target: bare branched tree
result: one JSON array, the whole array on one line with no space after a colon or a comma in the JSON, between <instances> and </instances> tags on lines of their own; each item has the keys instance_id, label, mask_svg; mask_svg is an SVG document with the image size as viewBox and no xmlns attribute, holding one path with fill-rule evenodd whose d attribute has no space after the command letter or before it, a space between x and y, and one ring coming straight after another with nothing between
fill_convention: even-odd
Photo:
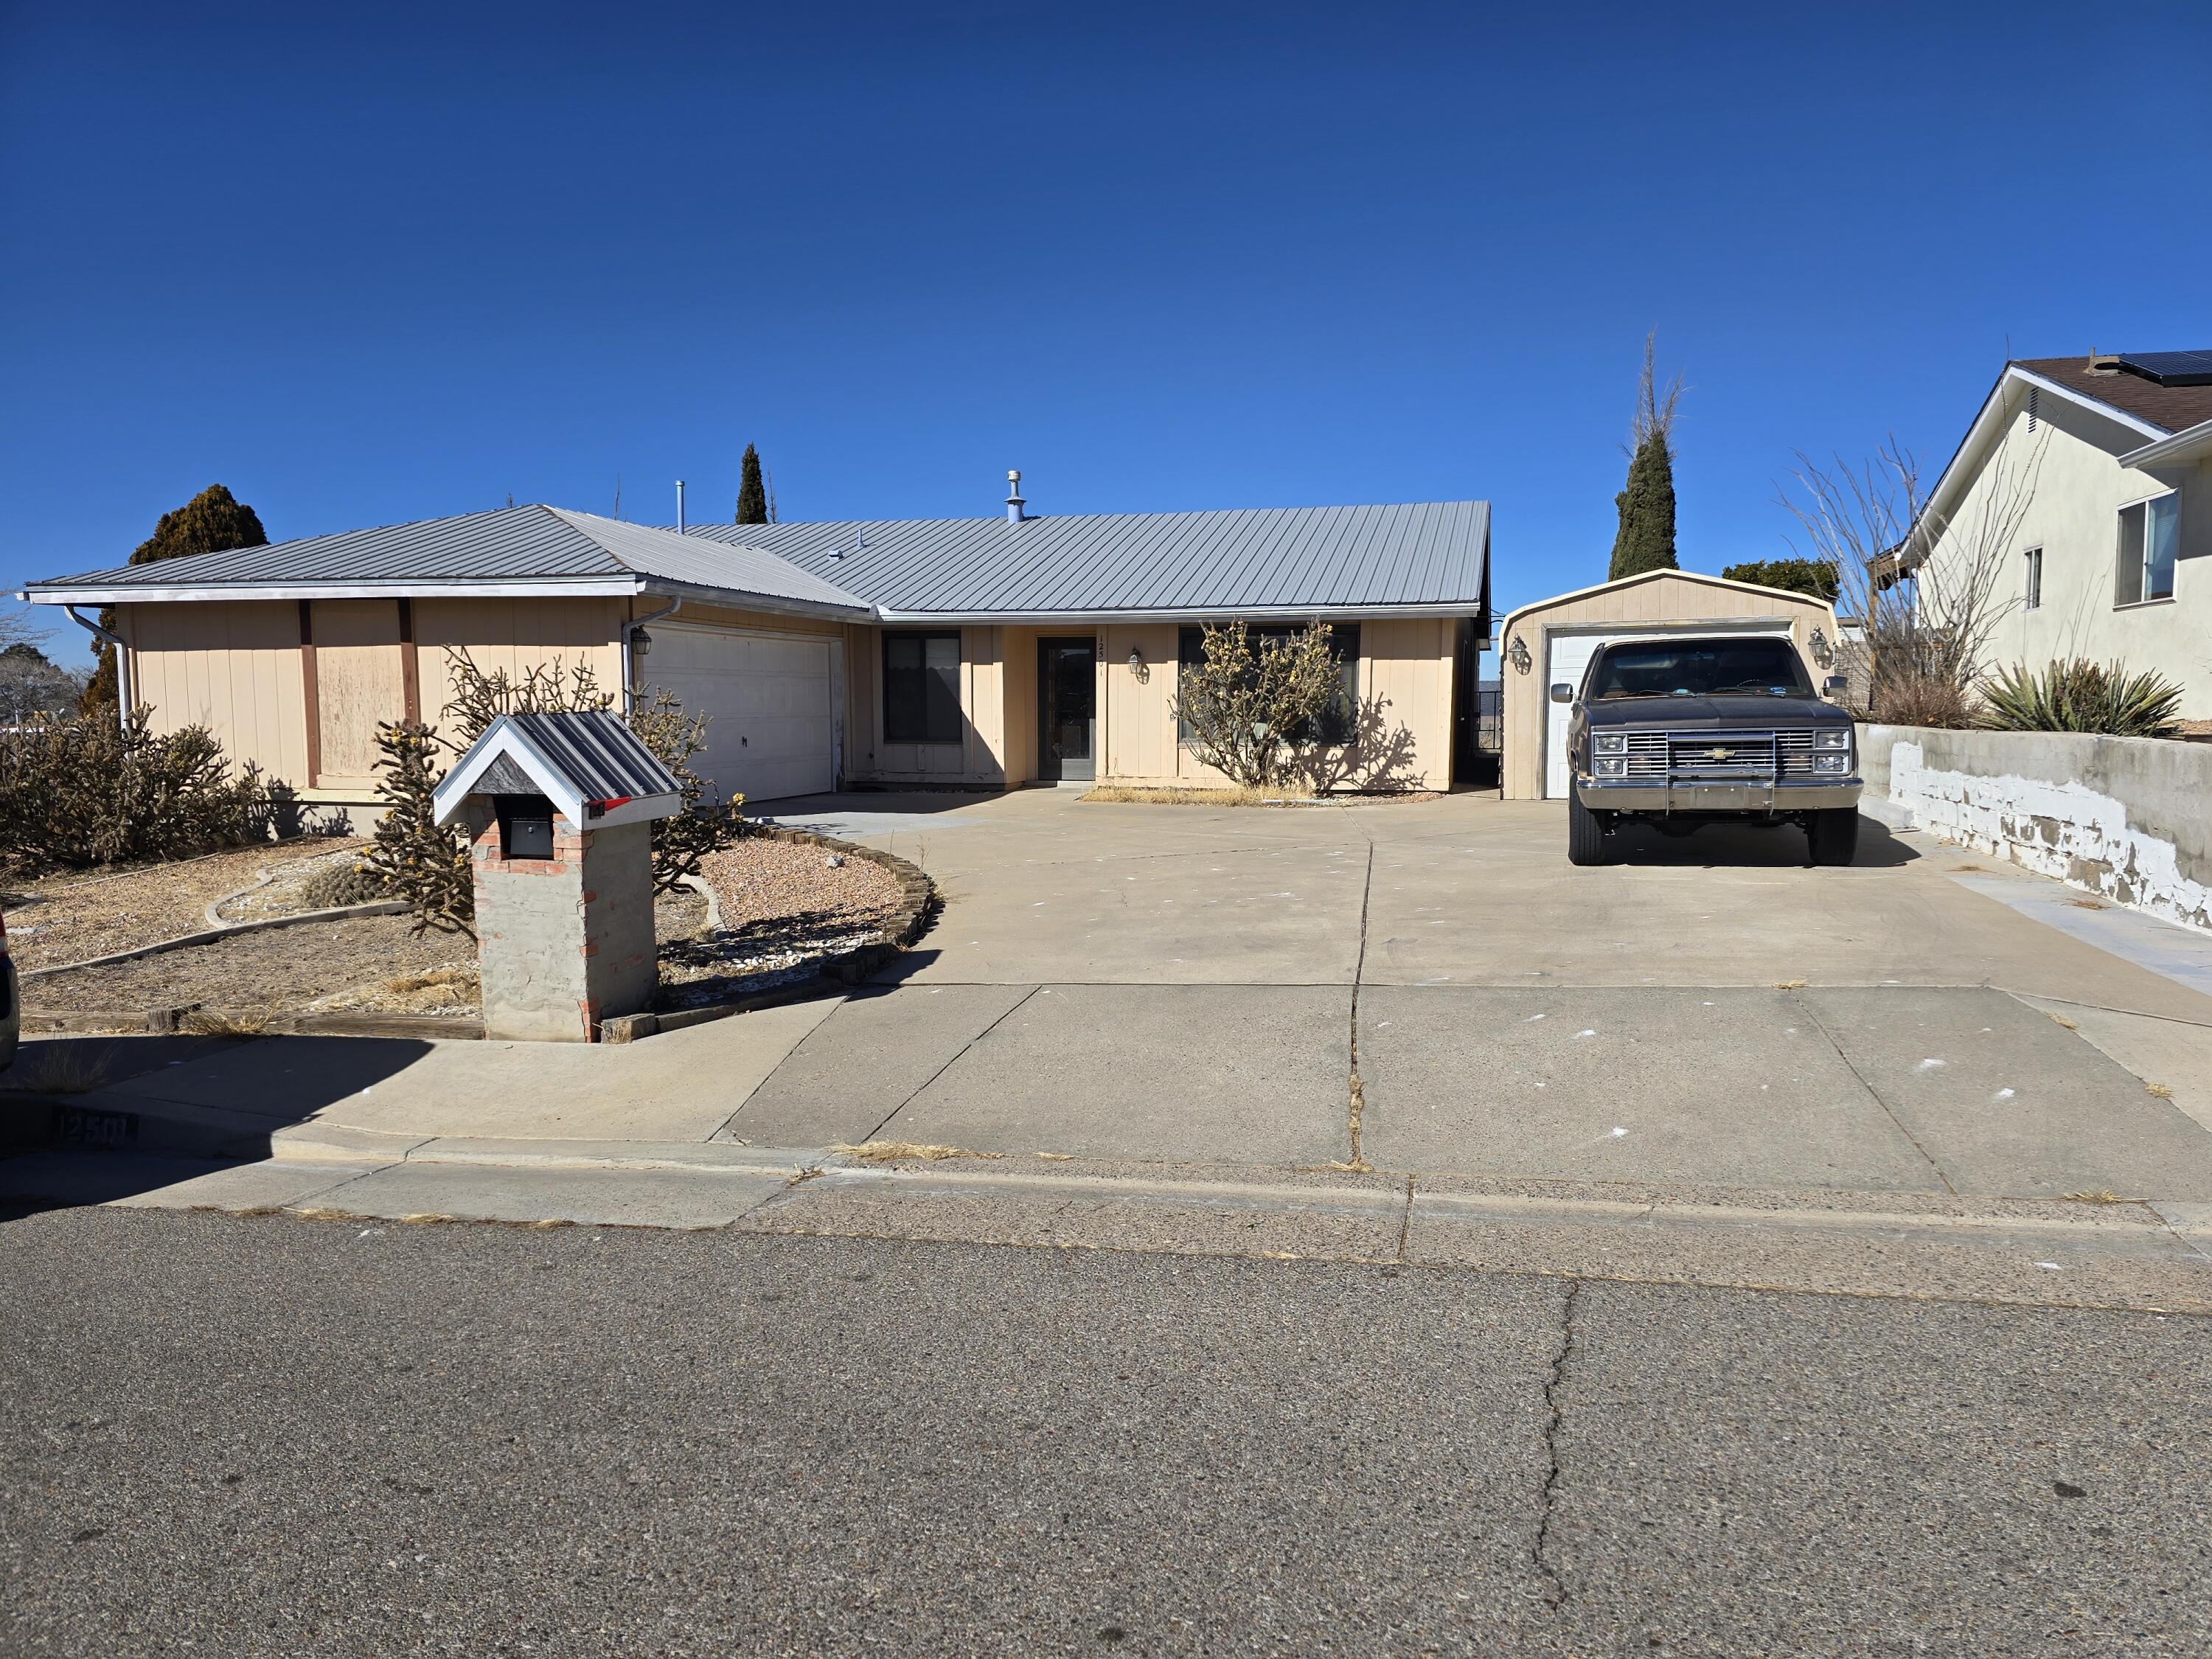
<instances>
[{"instance_id":1,"label":"bare branched tree","mask_svg":"<svg viewBox=\"0 0 2212 1659\"><path fill-rule=\"evenodd\" d=\"M2048 432L2029 441L2020 454L2009 442L1997 446L1963 515L1954 519L1936 508L1923 489L1917 459L1892 436L1866 464L1855 469L1838 457L1826 468L1799 451L1790 487L1778 489L1777 501L1798 520L1806 545L1792 549L1834 571L1840 610L1860 630L1853 693L1874 719L1900 724L1961 726L1971 723L1996 628L2019 602L2016 595L2000 592L2021 524L2034 497Z\"/></svg>"}]
</instances>

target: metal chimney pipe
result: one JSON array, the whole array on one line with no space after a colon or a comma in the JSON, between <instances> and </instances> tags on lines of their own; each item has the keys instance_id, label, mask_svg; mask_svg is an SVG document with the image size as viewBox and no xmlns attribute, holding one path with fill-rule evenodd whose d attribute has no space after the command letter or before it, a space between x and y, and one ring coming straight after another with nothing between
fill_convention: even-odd
<instances>
[{"instance_id":1,"label":"metal chimney pipe","mask_svg":"<svg viewBox=\"0 0 2212 1659\"><path fill-rule=\"evenodd\" d=\"M1007 474L1010 493L1006 499L1006 516L1010 522L1022 522L1025 518L1025 501L1019 492L1021 476L1019 470L1010 470Z\"/></svg>"},{"instance_id":2,"label":"metal chimney pipe","mask_svg":"<svg viewBox=\"0 0 2212 1659\"><path fill-rule=\"evenodd\" d=\"M679 534L684 533L685 528L684 481L679 478L676 483L678 514L678 531Z\"/></svg>"}]
</instances>

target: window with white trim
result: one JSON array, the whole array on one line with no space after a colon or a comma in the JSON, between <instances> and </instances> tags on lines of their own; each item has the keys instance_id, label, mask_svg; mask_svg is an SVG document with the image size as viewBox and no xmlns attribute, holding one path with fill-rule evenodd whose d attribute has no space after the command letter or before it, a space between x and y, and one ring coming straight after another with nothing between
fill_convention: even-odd
<instances>
[{"instance_id":1,"label":"window with white trim","mask_svg":"<svg viewBox=\"0 0 2212 1659\"><path fill-rule=\"evenodd\" d=\"M2044 560L2044 549L2039 545L2025 550L2024 609L2033 611L2041 608Z\"/></svg>"},{"instance_id":2,"label":"window with white trim","mask_svg":"<svg viewBox=\"0 0 2212 1659\"><path fill-rule=\"evenodd\" d=\"M2118 515L2115 605L2127 605L2172 597L2178 544L2178 493L2171 492L2122 507Z\"/></svg>"}]
</instances>

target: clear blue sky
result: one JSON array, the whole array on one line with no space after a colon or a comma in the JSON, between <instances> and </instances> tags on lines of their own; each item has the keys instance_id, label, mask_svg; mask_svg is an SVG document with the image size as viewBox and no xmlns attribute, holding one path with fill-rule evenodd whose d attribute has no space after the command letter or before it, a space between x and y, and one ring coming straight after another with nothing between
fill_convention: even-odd
<instances>
[{"instance_id":1,"label":"clear blue sky","mask_svg":"<svg viewBox=\"0 0 2212 1659\"><path fill-rule=\"evenodd\" d=\"M1941 463L2006 356L2212 345L2212 7L1720 8L1425 5L800 6L108 6L52 1L0 9L1 266L0 583L120 562L162 511L219 479L284 538L540 500L625 517L666 522L680 475L696 518L730 516L743 445L760 445L788 520L995 513L1011 465L1040 513L1489 497L1500 607L1602 577L1644 331L1688 384L1679 433L1682 562L1699 569L1784 551L1772 488L1796 449L1864 454L1890 430Z\"/></svg>"}]
</instances>

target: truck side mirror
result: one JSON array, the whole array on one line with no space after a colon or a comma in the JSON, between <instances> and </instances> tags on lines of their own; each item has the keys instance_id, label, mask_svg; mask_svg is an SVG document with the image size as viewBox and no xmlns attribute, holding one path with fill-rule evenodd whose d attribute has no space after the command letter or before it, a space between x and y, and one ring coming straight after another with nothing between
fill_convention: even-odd
<instances>
[{"instance_id":1,"label":"truck side mirror","mask_svg":"<svg viewBox=\"0 0 2212 1659\"><path fill-rule=\"evenodd\" d=\"M1849 678L1844 675L1830 675L1825 680L1823 685L1824 695L1831 698L1838 697L1849 690Z\"/></svg>"},{"instance_id":2,"label":"truck side mirror","mask_svg":"<svg viewBox=\"0 0 2212 1659\"><path fill-rule=\"evenodd\" d=\"M1565 683L1556 683L1551 685L1549 693L1551 701L1555 703L1568 704L1573 701L1573 686Z\"/></svg>"}]
</instances>

